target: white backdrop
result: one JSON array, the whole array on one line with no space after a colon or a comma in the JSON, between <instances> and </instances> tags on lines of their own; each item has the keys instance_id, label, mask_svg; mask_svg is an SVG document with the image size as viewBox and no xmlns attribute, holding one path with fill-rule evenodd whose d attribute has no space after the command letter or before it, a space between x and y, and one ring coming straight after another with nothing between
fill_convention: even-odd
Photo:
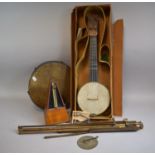
<instances>
[{"instance_id":1,"label":"white backdrop","mask_svg":"<svg viewBox=\"0 0 155 155\"><path fill-rule=\"evenodd\" d=\"M0 3L0 126L1 130L0 135L0 152L85 152L77 147L76 144L77 137L64 138L52 140L42 140L43 135L20 136L16 134L17 125L30 124L42 124L44 123L42 111L34 105L27 94L28 81L33 69L41 63L51 60L58 60L63 61L69 65L71 60L70 56L71 50L71 25L70 16L73 8L79 5L92 4L90 3ZM120 18L124 18L124 53L123 76L123 117L127 117L130 119L142 120L144 123L144 130L134 133L119 133L99 134L99 143L98 147L88 152L155 152L155 148L153 146L153 142L155 137L153 131L155 127L154 123L155 111L154 97L155 91L155 68L155 60L154 62L155 54L155 3L112 3L113 21Z\"/></svg>"}]
</instances>

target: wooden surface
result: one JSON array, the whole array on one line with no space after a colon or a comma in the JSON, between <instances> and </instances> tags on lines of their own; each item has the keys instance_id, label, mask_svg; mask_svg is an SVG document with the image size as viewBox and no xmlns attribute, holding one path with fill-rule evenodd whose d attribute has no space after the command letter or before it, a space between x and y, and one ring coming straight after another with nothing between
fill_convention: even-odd
<instances>
[{"instance_id":1,"label":"wooden surface","mask_svg":"<svg viewBox=\"0 0 155 155\"><path fill-rule=\"evenodd\" d=\"M46 125L51 125L59 123L63 123L69 121L69 116L65 107L56 107L58 108L46 109L45 112L44 117L45 115L45 121Z\"/></svg>"},{"instance_id":2,"label":"wooden surface","mask_svg":"<svg viewBox=\"0 0 155 155\"><path fill-rule=\"evenodd\" d=\"M123 20L118 20L114 23L113 28L113 60L113 114L119 116L123 115L122 114L122 75L123 57Z\"/></svg>"}]
</instances>

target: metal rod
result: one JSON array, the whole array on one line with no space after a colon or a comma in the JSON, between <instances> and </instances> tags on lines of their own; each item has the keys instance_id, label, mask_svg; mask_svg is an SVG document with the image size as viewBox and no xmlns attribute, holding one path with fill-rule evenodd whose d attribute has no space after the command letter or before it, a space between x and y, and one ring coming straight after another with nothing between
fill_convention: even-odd
<instances>
[{"instance_id":1,"label":"metal rod","mask_svg":"<svg viewBox=\"0 0 155 155\"><path fill-rule=\"evenodd\" d=\"M66 134L52 135L48 136L44 136L44 139L55 138L67 137L71 136L75 136L83 134L88 134L86 132L82 133L83 132L79 133L74 133Z\"/></svg>"}]
</instances>

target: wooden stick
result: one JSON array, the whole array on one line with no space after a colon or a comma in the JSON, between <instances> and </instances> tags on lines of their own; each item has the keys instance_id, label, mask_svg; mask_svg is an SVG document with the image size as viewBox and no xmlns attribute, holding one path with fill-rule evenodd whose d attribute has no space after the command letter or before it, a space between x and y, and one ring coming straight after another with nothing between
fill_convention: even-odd
<instances>
[{"instance_id":1,"label":"wooden stick","mask_svg":"<svg viewBox=\"0 0 155 155\"><path fill-rule=\"evenodd\" d=\"M38 125L28 126L18 126L18 133L21 134L28 134L45 133L80 133L85 132L89 133L106 132L116 132L131 131L135 131L139 130L143 128L143 124L142 122L130 121L126 121L122 120L124 121L115 121L95 122L90 123L72 124L68 123L59 125L42 125L36 126Z\"/></svg>"}]
</instances>

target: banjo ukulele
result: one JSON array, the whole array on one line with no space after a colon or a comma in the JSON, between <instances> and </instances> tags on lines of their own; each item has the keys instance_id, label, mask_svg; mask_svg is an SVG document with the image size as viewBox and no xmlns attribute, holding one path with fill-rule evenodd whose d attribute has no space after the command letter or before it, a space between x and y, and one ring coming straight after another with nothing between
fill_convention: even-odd
<instances>
[{"instance_id":1,"label":"banjo ukulele","mask_svg":"<svg viewBox=\"0 0 155 155\"><path fill-rule=\"evenodd\" d=\"M96 14L88 14L86 19L88 32L89 38L89 82L82 86L79 91L78 93L77 100L79 106L82 111L85 111L91 113L89 114L93 114L98 115L102 113L108 108L110 103L110 99L109 90L103 85L98 82L98 68L97 49L97 42L98 28L98 24L99 20Z\"/></svg>"}]
</instances>

